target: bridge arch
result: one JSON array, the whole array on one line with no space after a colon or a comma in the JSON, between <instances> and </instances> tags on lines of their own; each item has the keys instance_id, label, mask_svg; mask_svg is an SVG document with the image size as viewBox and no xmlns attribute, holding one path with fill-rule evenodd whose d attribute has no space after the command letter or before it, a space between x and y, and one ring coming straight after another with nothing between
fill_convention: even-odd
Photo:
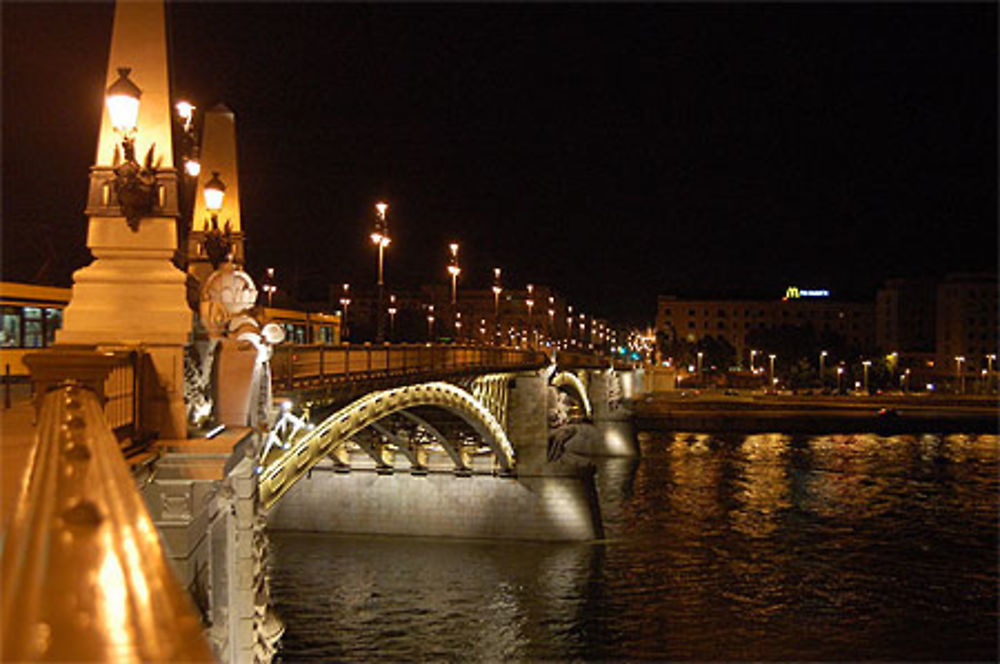
<instances>
[{"instance_id":1,"label":"bridge arch","mask_svg":"<svg viewBox=\"0 0 1000 664\"><path fill-rule=\"evenodd\" d=\"M593 414L592 405L588 396L586 388L580 378L574 373L567 371L563 371L554 374L550 382L555 387L564 389L574 394L583 406L587 418L592 420Z\"/></svg>"},{"instance_id":2,"label":"bridge arch","mask_svg":"<svg viewBox=\"0 0 1000 664\"><path fill-rule=\"evenodd\" d=\"M259 484L261 502L268 508L272 505L315 465L355 434L394 413L421 406L434 406L442 408L456 415L472 427L490 447L500 466L505 472L513 472L515 461L514 449L503 428L490 411L468 391L446 382L431 382L370 393L331 415L320 424L292 442L291 447L262 469Z\"/></svg>"}]
</instances>

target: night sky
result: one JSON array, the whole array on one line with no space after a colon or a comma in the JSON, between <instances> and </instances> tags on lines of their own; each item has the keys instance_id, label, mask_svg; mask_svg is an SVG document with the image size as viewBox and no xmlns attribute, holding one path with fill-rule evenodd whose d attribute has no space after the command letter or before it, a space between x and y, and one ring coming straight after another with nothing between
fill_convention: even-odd
<instances>
[{"instance_id":1,"label":"night sky","mask_svg":"<svg viewBox=\"0 0 1000 664\"><path fill-rule=\"evenodd\" d=\"M983 4L593 5L184 4L168 5L174 92L204 109L224 100L237 114L243 212L249 271L257 278L267 266L277 267L279 285L309 299L325 299L327 283L373 283L376 260L368 237L374 201L387 198L393 242L386 261L389 289L445 281L446 243L462 243L463 285L485 287L495 264L504 268L506 285L551 284L586 312L632 322L652 321L657 294L778 298L787 285L830 289L835 296L870 301L884 278L997 269L997 5ZM111 5L3 3L3 277L69 285L71 271L87 263L84 208L88 173L95 151L112 16Z\"/></svg>"}]
</instances>

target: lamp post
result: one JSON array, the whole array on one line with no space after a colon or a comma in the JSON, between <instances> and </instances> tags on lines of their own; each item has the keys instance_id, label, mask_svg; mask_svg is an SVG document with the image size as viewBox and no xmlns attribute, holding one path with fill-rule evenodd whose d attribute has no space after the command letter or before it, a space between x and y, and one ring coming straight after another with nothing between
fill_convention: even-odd
<instances>
[{"instance_id":1,"label":"lamp post","mask_svg":"<svg viewBox=\"0 0 1000 664\"><path fill-rule=\"evenodd\" d=\"M825 350L821 350L819 354L819 379L820 385L822 388L824 381L824 371L825 359L829 353Z\"/></svg>"},{"instance_id":2,"label":"lamp post","mask_svg":"<svg viewBox=\"0 0 1000 664\"><path fill-rule=\"evenodd\" d=\"M750 349L750 370L752 375L755 370L754 364L754 360L759 351L754 349Z\"/></svg>"},{"instance_id":3,"label":"lamp post","mask_svg":"<svg viewBox=\"0 0 1000 664\"><path fill-rule=\"evenodd\" d=\"M862 361L863 369L863 390L866 395L869 393L869 384L868 380L869 374L869 369L872 363L868 360Z\"/></svg>"},{"instance_id":4,"label":"lamp post","mask_svg":"<svg viewBox=\"0 0 1000 664\"><path fill-rule=\"evenodd\" d=\"M697 351L697 371L698 381L700 385L703 379L702 372L703 359L704 353L701 351Z\"/></svg>"},{"instance_id":5,"label":"lamp post","mask_svg":"<svg viewBox=\"0 0 1000 664\"><path fill-rule=\"evenodd\" d=\"M573 334L573 326L572 322L573 318L573 309L572 305L567 305L566 330L567 340L572 340Z\"/></svg>"},{"instance_id":6,"label":"lamp post","mask_svg":"<svg viewBox=\"0 0 1000 664\"><path fill-rule=\"evenodd\" d=\"M838 366L836 371L837 377L837 394L839 395L841 392L842 376L844 372L844 368L842 366Z\"/></svg>"},{"instance_id":7,"label":"lamp post","mask_svg":"<svg viewBox=\"0 0 1000 664\"><path fill-rule=\"evenodd\" d=\"M528 312L528 328L530 332L530 343L534 344L533 307L535 303L533 297L533 284L527 284L526 288L527 296L525 302Z\"/></svg>"},{"instance_id":8,"label":"lamp post","mask_svg":"<svg viewBox=\"0 0 1000 664\"><path fill-rule=\"evenodd\" d=\"M774 364L776 356L775 354L769 354L770 368L769 375L770 381L773 385L775 376L774 375L775 371L774 368Z\"/></svg>"},{"instance_id":9,"label":"lamp post","mask_svg":"<svg viewBox=\"0 0 1000 664\"><path fill-rule=\"evenodd\" d=\"M493 269L494 275L494 280L492 288L494 299L494 324L497 342L499 343L501 334L500 328L499 307L499 299L502 291L501 276L501 268L496 267Z\"/></svg>"},{"instance_id":10,"label":"lamp post","mask_svg":"<svg viewBox=\"0 0 1000 664\"><path fill-rule=\"evenodd\" d=\"M390 294L389 298L389 302L388 313L390 317L390 340L394 339L394 322L395 316L398 310L396 306L396 297L394 294Z\"/></svg>"},{"instance_id":11,"label":"lamp post","mask_svg":"<svg viewBox=\"0 0 1000 664\"><path fill-rule=\"evenodd\" d=\"M435 319L434 312L434 305L428 305L427 311L428 311L427 317L428 335L428 342L433 342L433 327Z\"/></svg>"},{"instance_id":12,"label":"lamp post","mask_svg":"<svg viewBox=\"0 0 1000 664\"><path fill-rule=\"evenodd\" d=\"M343 283L343 294L339 301L343 309L342 332L342 339L349 339L348 314L349 306L351 302L349 290L350 287L348 283Z\"/></svg>"},{"instance_id":13,"label":"lamp post","mask_svg":"<svg viewBox=\"0 0 1000 664\"><path fill-rule=\"evenodd\" d=\"M385 334L384 305L384 281L383 277L384 251L391 242L388 232L386 214L388 207L387 203L380 201L375 204L376 213L374 229L370 236L372 241L378 248L377 296L376 311L376 343L383 343Z\"/></svg>"},{"instance_id":14,"label":"lamp post","mask_svg":"<svg viewBox=\"0 0 1000 664\"><path fill-rule=\"evenodd\" d=\"M451 278L451 304L455 305L457 301L457 279L461 271L458 261L459 244L454 242L449 244L450 256L449 264L447 270Z\"/></svg>"},{"instance_id":15,"label":"lamp post","mask_svg":"<svg viewBox=\"0 0 1000 664\"><path fill-rule=\"evenodd\" d=\"M958 385L957 388L959 394L964 394L964 379L963 364L965 361L965 356L955 356L956 368L956 377Z\"/></svg>"},{"instance_id":16,"label":"lamp post","mask_svg":"<svg viewBox=\"0 0 1000 664\"><path fill-rule=\"evenodd\" d=\"M266 293L269 309L272 305L272 298L277 289L273 282L275 271L273 267L269 267L266 271L265 283L262 286L262 290Z\"/></svg>"},{"instance_id":17,"label":"lamp post","mask_svg":"<svg viewBox=\"0 0 1000 664\"><path fill-rule=\"evenodd\" d=\"M987 385L987 390L989 387L989 383L993 381L989 377L993 375L993 363L996 359L996 354L990 354L985 356L988 364L987 371L988 380Z\"/></svg>"}]
</instances>

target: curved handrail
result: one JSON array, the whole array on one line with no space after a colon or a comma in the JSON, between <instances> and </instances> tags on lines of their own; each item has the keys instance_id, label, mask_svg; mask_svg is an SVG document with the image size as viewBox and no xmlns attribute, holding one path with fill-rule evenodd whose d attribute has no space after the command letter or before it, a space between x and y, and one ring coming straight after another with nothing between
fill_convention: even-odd
<instances>
[{"instance_id":1,"label":"curved handrail","mask_svg":"<svg viewBox=\"0 0 1000 664\"><path fill-rule=\"evenodd\" d=\"M110 428L96 393L73 382L59 386L43 396L34 445L16 511L2 551L2 659L8 661L214 661L191 599L177 581L164 554L159 537Z\"/></svg>"}]
</instances>

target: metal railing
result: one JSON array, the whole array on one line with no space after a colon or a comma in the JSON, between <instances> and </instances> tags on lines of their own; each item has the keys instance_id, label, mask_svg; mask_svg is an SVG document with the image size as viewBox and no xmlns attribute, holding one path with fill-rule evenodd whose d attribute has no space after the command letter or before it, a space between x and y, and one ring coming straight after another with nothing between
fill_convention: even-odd
<instances>
[{"instance_id":1,"label":"metal railing","mask_svg":"<svg viewBox=\"0 0 1000 664\"><path fill-rule=\"evenodd\" d=\"M351 380L356 381L397 376L418 379L428 379L450 374L467 374L543 367L549 360L544 352L521 349L484 346L411 344L359 345L344 344L327 346L305 345L284 345L276 347L271 361L272 379L275 386L286 389L317 383Z\"/></svg>"},{"instance_id":2,"label":"metal railing","mask_svg":"<svg viewBox=\"0 0 1000 664\"><path fill-rule=\"evenodd\" d=\"M2 660L7 661L213 661L212 652L202 632L201 620L184 588L174 577L157 532L125 461L97 391L83 387L78 381L59 384L42 395L34 449L13 519L4 544L0 571L2 582Z\"/></svg>"}]
</instances>

